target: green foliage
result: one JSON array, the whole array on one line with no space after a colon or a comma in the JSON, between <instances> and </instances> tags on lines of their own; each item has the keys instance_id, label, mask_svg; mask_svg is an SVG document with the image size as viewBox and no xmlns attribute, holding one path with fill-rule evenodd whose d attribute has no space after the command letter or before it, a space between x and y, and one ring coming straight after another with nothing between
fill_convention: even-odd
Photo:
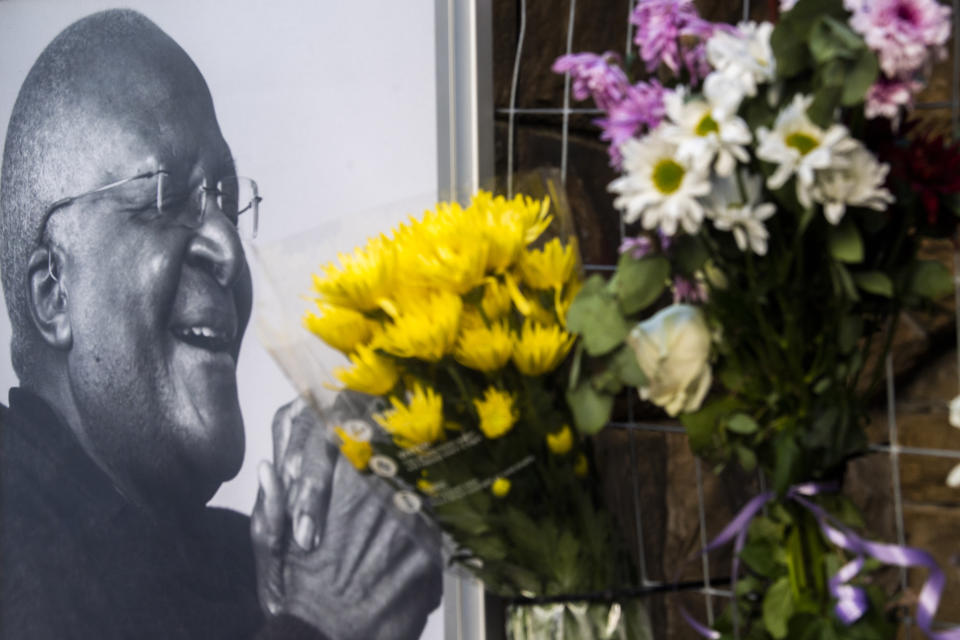
<instances>
[{"instance_id":1,"label":"green foliage","mask_svg":"<svg viewBox=\"0 0 960 640\"><path fill-rule=\"evenodd\" d=\"M788 578L784 576L775 581L767 591L763 600L762 611L762 617L765 627L772 637L778 640L787 637L789 618L794 614L795 606L791 591L791 586Z\"/></svg>"},{"instance_id":2,"label":"green foliage","mask_svg":"<svg viewBox=\"0 0 960 640\"><path fill-rule=\"evenodd\" d=\"M739 434L746 435L756 433L759 427L754 419L750 416L744 413L736 413L728 419L726 426L729 430Z\"/></svg>"},{"instance_id":3,"label":"green foliage","mask_svg":"<svg viewBox=\"0 0 960 640\"><path fill-rule=\"evenodd\" d=\"M831 255L836 259L842 262L854 264L862 262L864 258L864 248L862 238L856 226L849 217L839 225L828 230L828 244Z\"/></svg>"},{"instance_id":4,"label":"green foliage","mask_svg":"<svg viewBox=\"0 0 960 640\"><path fill-rule=\"evenodd\" d=\"M686 430L692 450L696 453L701 454L710 452L715 442L718 427L721 423L721 419L735 411L739 406L738 400L731 396L721 396L707 402L697 411L680 415L680 419Z\"/></svg>"},{"instance_id":5,"label":"green foliage","mask_svg":"<svg viewBox=\"0 0 960 640\"><path fill-rule=\"evenodd\" d=\"M591 381L583 380L574 388L567 391L566 396L567 403L571 410L576 428L585 435L591 435L596 433L605 426L609 420L613 407L614 397L609 393L596 389Z\"/></svg>"},{"instance_id":6,"label":"green foliage","mask_svg":"<svg viewBox=\"0 0 960 640\"><path fill-rule=\"evenodd\" d=\"M935 300L951 294L954 290L953 276L948 268L939 261L927 260L919 260L914 263L910 273L910 278L908 286L909 291L921 297Z\"/></svg>"},{"instance_id":7,"label":"green foliage","mask_svg":"<svg viewBox=\"0 0 960 640\"><path fill-rule=\"evenodd\" d=\"M621 311L617 299L609 289L601 276L595 275L587 280L571 305L567 317L567 330L580 335L587 354L594 356L605 354L621 344L629 331L629 326Z\"/></svg>"},{"instance_id":8,"label":"green foliage","mask_svg":"<svg viewBox=\"0 0 960 640\"><path fill-rule=\"evenodd\" d=\"M893 283L889 277L884 273L880 271L866 271L857 273L853 276L853 280L860 289L868 293L885 297L891 299L894 295L894 288Z\"/></svg>"},{"instance_id":9,"label":"green foliage","mask_svg":"<svg viewBox=\"0 0 960 640\"><path fill-rule=\"evenodd\" d=\"M633 315L643 310L656 300L662 293L666 287L670 270L670 263L664 256L649 256L638 259L633 258L629 253L623 253L620 257L617 269L617 274L613 281L617 299L625 315Z\"/></svg>"}]
</instances>

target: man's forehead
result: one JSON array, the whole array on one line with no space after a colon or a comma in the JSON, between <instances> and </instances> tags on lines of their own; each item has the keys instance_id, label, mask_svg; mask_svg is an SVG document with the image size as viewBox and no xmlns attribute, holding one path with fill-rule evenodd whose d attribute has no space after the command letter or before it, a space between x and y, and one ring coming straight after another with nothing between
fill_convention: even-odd
<instances>
[{"instance_id":1,"label":"man's forehead","mask_svg":"<svg viewBox=\"0 0 960 640\"><path fill-rule=\"evenodd\" d=\"M73 136L78 157L89 156L91 172L119 179L130 173L161 168L182 171L198 166L206 170L227 170L223 165L231 163L229 151L221 135L207 86L191 61L181 52L180 60L172 62L168 59L142 60L135 64L115 64L116 60L110 57L110 66L93 71L88 77L77 78Z\"/></svg>"}]
</instances>

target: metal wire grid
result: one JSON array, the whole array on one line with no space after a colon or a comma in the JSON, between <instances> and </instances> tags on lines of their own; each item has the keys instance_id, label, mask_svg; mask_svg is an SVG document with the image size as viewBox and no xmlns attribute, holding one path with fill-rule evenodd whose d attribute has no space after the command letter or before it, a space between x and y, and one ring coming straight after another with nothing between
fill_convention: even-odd
<instances>
[{"instance_id":1,"label":"metal wire grid","mask_svg":"<svg viewBox=\"0 0 960 640\"><path fill-rule=\"evenodd\" d=\"M566 181L568 166L569 121L572 114L600 115L603 111L593 108L571 108L570 103L570 74L565 74L563 108L516 108L517 87L527 24L527 0L519 0L520 13L516 53L514 59L508 108L496 108L496 113L507 116L507 189L509 197L513 194L514 148L517 115L561 115L561 148L560 167L562 181ZM906 538L899 464L901 456L920 456L960 460L960 450L902 446L899 442L896 413L895 382L892 356L888 355L885 362L887 418L889 444L871 444L869 448L872 453L889 456L897 544L906 545ZM950 101L918 103L914 108L922 110L951 109L951 126L955 136L960 136L960 0L952 0L953 17L952 80ZM633 473L632 496L639 560L641 587L657 589L670 585L666 582L649 579L643 531L643 510L641 506L639 474ZM627 430L629 434L629 449L631 468L636 469L638 461L636 433L640 431L683 434L685 429L677 426L635 422L634 418L633 395L629 395L627 406L627 421L610 423L611 427ZM714 622L713 597L731 597L731 591L712 587L709 555L703 555L701 565L703 587L695 590L704 596L707 621L711 626ZM702 465L698 458L695 463L699 526L701 549L707 545L708 539ZM575 26L576 0L570 0L566 39L566 53L571 54ZM960 320L960 252L954 252L956 317ZM629 57L632 47L633 28L628 22L637 0L629 0L627 17L627 35L624 47L625 56ZM589 271L612 271L613 265L589 264L584 267ZM900 568L900 587L905 590L908 586L908 569ZM751 12L751 0L744 0L742 17L747 21ZM909 640L911 636L911 621L908 617L905 624L905 636ZM960 322L956 322L957 343L960 347ZM620 238L624 237L624 223L620 220ZM758 474L761 490L765 488L762 474ZM960 374L960 348L958 348L958 374Z\"/></svg>"}]
</instances>

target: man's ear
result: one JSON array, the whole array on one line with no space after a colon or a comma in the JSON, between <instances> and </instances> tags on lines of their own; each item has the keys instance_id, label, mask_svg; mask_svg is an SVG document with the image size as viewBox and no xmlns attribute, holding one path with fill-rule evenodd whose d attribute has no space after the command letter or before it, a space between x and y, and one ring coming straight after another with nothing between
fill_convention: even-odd
<instances>
[{"instance_id":1,"label":"man's ear","mask_svg":"<svg viewBox=\"0 0 960 640\"><path fill-rule=\"evenodd\" d=\"M72 343L72 335L69 318L67 293L62 276L62 267L65 257L61 251L54 247L38 247L30 257L28 268L29 300L31 315L38 331L46 343L55 348L62 349L69 349Z\"/></svg>"}]
</instances>

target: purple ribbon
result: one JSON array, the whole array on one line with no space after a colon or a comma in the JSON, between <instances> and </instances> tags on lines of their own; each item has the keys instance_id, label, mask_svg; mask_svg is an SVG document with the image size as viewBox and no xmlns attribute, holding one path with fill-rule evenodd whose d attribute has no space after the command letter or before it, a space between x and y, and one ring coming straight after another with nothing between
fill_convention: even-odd
<instances>
[{"instance_id":1,"label":"purple ribbon","mask_svg":"<svg viewBox=\"0 0 960 640\"><path fill-rule=\"evenodd\" d=\"M808 498L824 492L836 491L837 487L832 484L808 482L791 487L785 496L804 507L815 517L823 534L832 544L856 555L854 559L843 566L828 581L829 591L836 600L834 611L844 625L852 624L866 613L868 606L868 599L863 588L848 584L858 575L864 564L864 555L874 558L885 564L903 567L920 567L928 569L929 575L920 592L915 619L918 627L932 640L960 640L960 627L939 631L931 629L945 583L945 576L929 552L904 546L880 543L864 540ZM775 497L774 491L765 491L750 500L725 527L697 556L706 554L734 540L734 552L731 570L731 588L735 597L740 553L745 543L749 524L763 506ZM680 612L689 625L703 637L716 640L722 637L720 633L699 623L680 605ZM735 636L738 635L738 614L735 602L732 611Z\"/></svg>"}]
</instances>

